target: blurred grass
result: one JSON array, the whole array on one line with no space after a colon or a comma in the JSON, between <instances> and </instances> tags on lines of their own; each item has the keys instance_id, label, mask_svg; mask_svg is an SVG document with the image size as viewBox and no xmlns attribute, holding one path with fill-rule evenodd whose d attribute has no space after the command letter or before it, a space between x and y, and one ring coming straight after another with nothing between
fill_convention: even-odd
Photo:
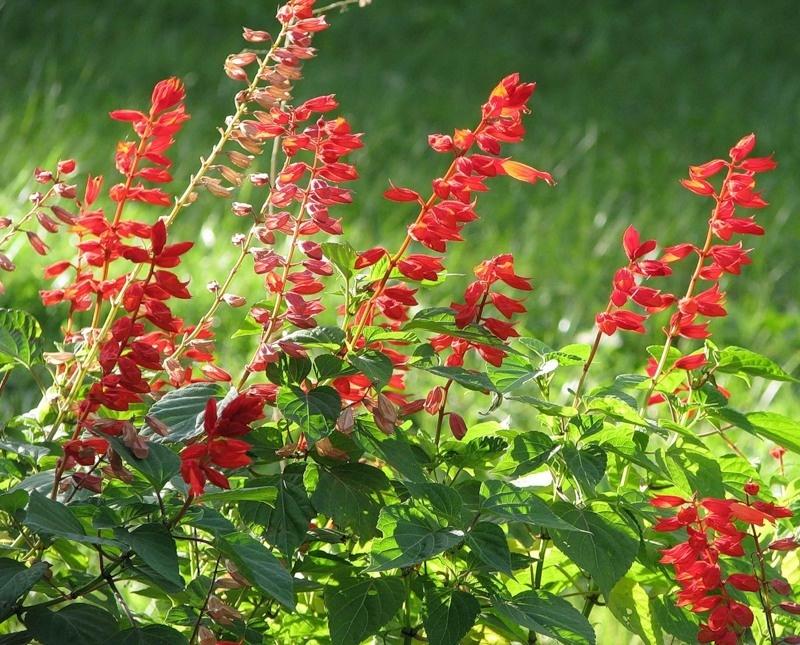
<instances>
[{"instance_id":1,"label":"blurred grass","mask_svg":"<svg viewBox=\"0 0 800 645\"><path fill-rule=\"evenodd\" d=\"M499 179L481 203L482 221L466 230L468 243L451 247L450 271L467 272L483 257L510 250L516 254L519 272L533 276L537 285L525 324L529 333L557 346L591 331L594 312L605 305L611 273L622 261L618 239L629 222L664 244L702 240L708 204L678 187L687 166L720 156L745 132L758 132L760 153L776 152L781 167L760 182L772 206L758 215L768 235L749 239L754 263L728 285L730 317L713 323L718 344L740 344L769 355L791 371L800 363L800 313L795 295L800 289L798 202L800 89L800 13L795 0L773 0L769 3L627 2L483 0L375 0L371 7L331 16L333 28L317 37L320 57L307 65L298 98L333 92L356 130L366 132L366 148L354 157L363 178L355 184L356 205L340 211L353 244L397 246L411 210L380 199L388 179L424 190L444 161L426 147L426 134L474 125L480 104L498 78L514 70L539 83L526 142L513 150L515 158L554 172L560 184L555 190ZM112 182L114 141L126 135L125 127L106 118L109 109L144 106L154 82L173 73L188 85L190 120L175 149L177 188L216 138L214 129L231 110L231 97L239 87L221 73L222 60L240 47L240 26L273 29L274 2L235 0L220 2L132 0L125 2L0 0L0 143L0 214L21 213L34 166L52 167L59 157L76 156L82 172L107 173ZM204 195L178 222L174 235L199 242L184 266L198 296L181 310L192 321L206 309L205 281L222 278L234 252L227 240L240 224L221 202ZM36 294L44 261L16 246L14 253L25 251L0 306L31 307L54 338L61 311L41 309ZM655 330L648 339L625 337L623 349L607 346L599 358L609 368L636 369L643 360L645 345L660 340ZM757 407L798 412L797 388L758 386L750 401ZM234 365L248 353L245 342L225 340L244 314L226 311L219 342L226 364ZM432 303L447 302L465 283L455 278L449 286L430 294ZM246 277L236 288L253 301L262 293L257 280ZM68 240L50 237L55 256L69 253ZM15 376L16 396L33 399L22 378Z\"/></svg>"}]
</instances>

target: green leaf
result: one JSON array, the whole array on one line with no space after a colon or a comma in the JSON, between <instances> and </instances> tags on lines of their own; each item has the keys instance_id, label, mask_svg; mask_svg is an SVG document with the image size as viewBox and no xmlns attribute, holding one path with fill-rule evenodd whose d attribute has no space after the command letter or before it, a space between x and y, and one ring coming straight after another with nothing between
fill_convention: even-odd
<instances>
[{"instance_id":1,"label":"green leaf","mask_svg":"<svg viewBox=\"0 0 800 645\"><path fill-rule=\"evenodd\" d=\"M296 386L280 387L277 399L277 405L287 420L295 422L313 443L334 431L336 421L341 411L341 400L339 394L334 388L327 386L317 387L307 392Z\"/></svg>"},{"instance_id":2,"label":"green leaf","mask_svg":"<svg viewBox=\"0 0 800 645\"><path fill-rule=\"evenodd\" d=\"M29 495L25 490L19 489L15 489L0 494L0 509L8 514L12 514L21 509L27 504Z\"/></svg>"},{"instance_id":3,"label":"green leaf","mask_svg":"<svg viewBox=\"0 0 800 645\"><path fill-rule=\"evenodd\" d=\"M588 358L592 347L588 344L569 344L555 351L549 352L545 355L546 360L553 359L557 360L560 366L572 366L584 364Z\"/></svg>"},{"instance_id":4,"label":"green leaf","mask_svg":"<svg viewBox=\"0 0 800 645\"><path fill-rule=\"evenodd\" d=\"M266 539L289 559L294 553L295 549L305 541L309 523L314 514L314 510L311 506L303 482L303 473L305 466L301 464L291 464L286 467L278 480L278 490L274 509L270 511L265 535Z\"/></svg>"},{"instance_id":5,"label":"green leaf","mask_svg":"<svg viewBox=\"0 0 800 645\"><path fill-rule=\"evenodd\" d=\"M630 631L640 637L645 645L660 645L663 641L660 627L651 612L650 598L644 588L634 580L627 577L619 581L614 587L607 599L607 606L616 619Z\"/></svg>"},{"instance_id":6,"label":"green leaf","mask_svg":"<svg viewBox=\"0 0 800 645\"><path fill-rule=\"evenodd\" d=\"M407 443L398 439L386 439L374 443L376 451L382 455L384 459L404 477L408 480L416 482L425 482L427 478L422 469L422 462L413 448Z\"/></svg>"},{"instance_id":7,"label":"green leaf","mask_svg":"<svg viewBox=\"0 0 800 645\"><path fill-rule=\"evenodd\" d=\"M96 606L85 603L72 602L55 613L44 607L35 607L25 613L24 620L26 626L41 645L63 645L67 643L80 643L80 645L108 645L110 636L118 632L117 620L108 612Z\"/></svg>"},{"instance_id":8,"label":"green leaf","mask_svg":"<svg viewBox=\"0 0 800 645\"><path fill-rule=\"evenodd\" d=\"M274 486L254 486L227 490L204 492L202 499L204 503L213 502L228 503L242 501L252 501L272 503L276 500L276 492L277 488Z\"/></svg>"},{"instance_id":9,"label":"green leaf","mask_svg":"<svg viewBox=\"0 0 800 645\"><path fill-rule=\"evenodd\" d=\"M143 459L136 457L124 444L119 438L111 436L105 436L113 448L130 467L137 471L159 492L180 470L181 461L179 456L168 447L151 441L148 445L148 455Z\"/></svg>"},{"instance_id":10,"label":"green leaf","mask_svg":"<svg viewBox=\"0 0 800 645\"><path fill-rule=\"evenodd\" d=\"M114 645L188 645L187 637L176 630L165 625L148 625L140 628L130 628L118 633L113 639Z\"/></svg>"},{"instance_id":11,"label":"green leaf","mask_svg":"<svg viewBox=\"0 0 800 645\"><path fill-rule=\"evenodd\" d=\"M428 372L446 379L450 379L467 389L480 392L497 392L495 386L485 373L465 369L461 367L435 366L423 368Z\"/></svg>"},{"instance_id":12,"label":"green leaf","mask_svg":"<svg viewBox=\"0 0 800 645\"><path fill-rule=\"evenodd\" d=\"M406 567L420 563L454 546L464 539L463 532L440 525L435 517L416 508L403 504L386 506L381 512L377 527L384 536L373 541L371 552L371 565L367 571L382 571L390 569Z\"/></svg>"},{"instance_id":13,"label":"green leaf","mask_svg":"<svg viewBox=\"0 0 800 645\"><path fill-rule=\"evenodd\" d=\"M563 446L561 453L570 476L575 478L586 491L592 491L602 479L605 473L607 462L607 456L602 447L595 443L590 444L580 449L570 443Z\"/></svg>"},{"instance_id":14,"label":"green leaf","mask_svg":"<svg viewBox=\"0 0 800 645\"><path fill-rule=\"evenodd\" d=\"M432 645L458 645L469 632L473 626L481 610L480 604L476 598L470 594L459 590L454 590L448 593L440 593L432 589L428 589L425 594L426 612L423 620L428 641Z\"/></svg>"},{"instance_id":15,"label":"green leaf","mask_svg":"<svg viewBox=\"0 0 800 645\"><path fill-rule=\"evenodd\" d=\"M81 523L64 504L52 500L48 497L34 490L30 495L25 519L22 523L35 533L85 543L104 545L117 545L114 541L87 535Z\"/></svg>"},{"instance_id":16,"label":"green leaf","mask_svg":"<svg viewBox=\"0 0 800 645\"><path fill-rule=\"evenodd\" d=\"M450 308L430 308L421 310L404 326L402 330L422 330L437 334L444 334L491 346L501 347L507 351L511 351L507 343L497 338L484 328L474 324L470 324L460 329L455 322L455 313Z\"/></svg>"},{"instance_id":17,"label":"green leaf","mask_svg":"<svg viewBox=\"0 0 800 645\"><path fill-rule=\"evenodd\" d=\"M587 405L588 412L601 412L606 416L615 420L645 427L649 426L648 422L641 417L636 409L618 397L612 396L604 396L590 399Z\"/></svg>"},{"instance_id":18,"label":"green leaf","mask_svg":"<svg viewBox=\"0 0 800 645\"><path fill-rule=\"evenodd\" d=\"M639 546L638 533L607 504L596 504L593 510L579 508L564 502L557 502L554 506L555 512L568 523L582 530L582 532L556 530L552 532L552 539L557 548L580 567L591 575L602 592L607 596L616 582L624 576L631 566L636 556Z\"/></svg>"},{"instance_id":19,"label":"green leaf","mask_svg":"<svg viewBox=\"0 0 800 645\"><path fill-rule=\"evenodd\" d=\"M542 590L530 590L518 594L511 599L494 598L493 605L496 611L514 624L556 640L567 645L594 645L596 641L593 628L586 618L565 600Z\"/></svg>"},{"instance_id":20,"label":"green leaf","mask_svg":"<svg viewBox=\"0 0 800 645\"><path fill-rule=\"evenodd\" d=\"M461 526L463 521L462 512L463 504L460 494L452 487L436 483L423 483L405 482L404 485L410 494L414 504L425 503L438 517L446 519L452 526Z\"/></svg>"},{"instance_id":21,"label":"green leaf","mask_svg":"<svg viewBox=\"0 0 800 645\"><path fill-rule=\"evenodd\" d=\"M481 514L504 523L516 522L536 526L565 531L573 531L580 530L557 515L547 503L529 491L498 482L487 482L491 487L492 493L481 506Z\"/></svg>"},{"instance_id":22,"label":"green leaf","mask_svg":"<svg viewBox=\"0 0 800 645\"><path fill-rule=\"evenodd\" d=\"M20 365L29 369L35 364L41 362L41 346L39 341L42 331L40 325L32 315L24 311L4 308L0 310L0 373L10 370L16 365Z\"/></svg>"},{"instance_id":23,"label":"green leaf","mask_svg":"<svg viewBox=\"0 0 800 645\"><path fill-rule=\"evenodd\" d=\"M273 598L290 610L294 610L295 604L292 576L268 550L261 543L250 536L242 533L234 533L219 537L217 542L220 550L235 563L240 572L262 592Z\"/></svg>"},{"instance_id":24,"label":"green leaf","mask_svg":"<svg viewBox=\"0 0 800 645\"><path fill-rule=\"evenodd\" d=\"M49 570L49 565L43 562L38 562L27 568L22 564L10 559L2 558L0 562L0 623L14 614L17 601L26 594Z\"/></svg>"},{"instance_id":25,"label":"green leaf","mask_svg":"<svg viewBox=\"0 0 800 645\"><path fill-rule=\"evenodd\" d=\"M27 645L33 638L32 633L28 630L18 632L14 632L4 635L0 635L0 645Z\"/></svg>"},{"instance_id":26,"label":"green leaf","mask_svg":"<svg viewBox=\"0 0 800 645\"><path fill-rule=\"evenodd\" d=\"M514 438L511 449L495 468L497 472L513 477L517 477L531 473L547 462L551 458L558 448L549 436L537 431L531 431L519 435Z\"/></svg>"},{"instance_id":27,"label":"green leaf","mask_svg":"<svg viewBox=\"0 0 800 645\"><path fill-rule=\"evenodd\" d=\"M354 266L357 255L357 253L349 243L333 242L328 241L320 244L322 251L325 256L340 272L346 281L350 280L354 273Z\"/></svg>"},{"instance_id":28,"label":"green leaf","mask_svg":"<svg viewBox=\"0 0 800 645\"><path fill-rule=\"evenodd\" d=\"M151 442L160 443L183 443L203 432L202 415L209 399L221 395L221 389L218 385L206 383L194 383L168 392L150 408L149 414L169 427L170 433L163 437L155 433L149 438Z\"/></svg>"},{"instance_id":29,"label":"green leaf","mask_svg":"<svg viewBox=\"0 0 800 645\"><path fill-rule=\"evenodd\" d=\"M800 423L788 417L773 412L756 412L745 415L752 428L752 433L768 439L794 453L800 454Z\"/></svg>"},{"instance_id":30,"label":"green leaf","mask_svg":"<svg viewBox=\"0 0 800 645\"><path fill-rule=\"evenodd\" d=\"M578 414L578 410L571 406L565 406L531 396L527 395L512 395L504 397L508 400L519 402L533 407L543 414L550 416L556 416L568 418L574 417Z\"/></svg>"},{"instance_id":31,"label":"green leaf","mask_svg":"<svg viewBox=\"0 0 800 645\"><path fill-rule=\"evenodd\" d=\"M123 527L115 528L114 533L118 540L128 545L145 564L159 574L159 581L164 580L169 583L165 591L170 592L181 591L184 587L184 582L179 571L179 564L176 545L168 529L161 524L152 523L142 525L130 532Z\"/></svg>"},{"instance_id":32,"label":"green leaf","mask_svg":"<svg viewBox=\"0 0 800 645\"><path fill-rule=\"evenodd\" d=\"M369 350L361 354L348 356L348 360L358 371L368 377L377 390L382 390L389 381L394 371L394 367L390 359L384 354L378 351L373 350Z\"/></svg>"},{"instance_id":33,"label":"green leaf","mask_svg":"<svg viewBox=\"0 0 800 645\"><path fill-rule=\"evenodd\" d=\"M696 640L699 627L694 615L676 606L670 597L652 597L650 601L650 610L661 629L682 642L691 643Z\"/></svg>"},{"instance_id":34,"label":"green leaf","mask_svg":"<svg viewBox=\"0 0 800 645\"><path fill-rule=\"evenodd\" d=\"M314 347L332 350L340 349L345 340L345 333L341 328L333 326L321 326L310 329L302 329L291 333L284 337L283 340L297 343L306 347Z\"/></svg>"},{"instance_id":35,"label":"green leaf","mask_svg":"<svg viewBox=\"0 0 800 645\"><path fill-rule=\"evenodd\" d=\"M337 526L351 529L362 542L376 536L376 527L381 504L375 498L376 494L390 487L389 480L381 470L363 463L349 463L321 469L319 480L311 499L313 506L321 513L334 520Z\"/></svg>"},{"instance_id":36,"label":"green leaf","mask_svg":"<svg viewBox=\"0 0 800 645\"><path fill-rule=\"evenodd\" d=\"M499 571L508 575L512 575L510 551L505 533L499 526L490 522L477 522L466 535L466 544L479 559L495 571Z\"/></svg>"},{"instance_id":37,"label":"green leaf","mask_svg":"<svg viewBox=\"0 0 800 645\"><path fill-rule=\"evenodd\" d=\"M786 372L776 363L769 358L747 349L735 346L729 346L719 351L718 360L716 371L725 373L746 374L776 381L798 382L796 378Z\"/></svg>"},{"instance_id":38,"label":"green leaf","mask_svg":"<svg viewBox=\"0 0 800 645\"><path fill-rule=\"evenodd\" d=\"M381 577L377 578L352 578L341 581L339 585L325 587L324 600L327 613L332 645L358 645L367 637L375 633L392 619L403 603L405 597L403 580L398 577Z\"/></svg>"}]
</instances>

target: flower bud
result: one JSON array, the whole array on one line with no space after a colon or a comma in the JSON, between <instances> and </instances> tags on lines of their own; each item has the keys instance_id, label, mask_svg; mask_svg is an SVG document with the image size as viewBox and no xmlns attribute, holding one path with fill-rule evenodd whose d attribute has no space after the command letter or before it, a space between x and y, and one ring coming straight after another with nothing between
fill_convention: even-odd
<instances>
[{"instance_id":1,"label":"flower bud","mask_svg":"<svg viewBox=\"0 0 800 645\"><path fill-rule=\"evenodd\" d=\"M46 184L53 180L53 174L51 171L42 169L37 167L34 171L34 180L38 183Z\"/></svg>"},{"instance_id":2,"label":"flower bud","mask_svg":"<svg viewBox=\"0 0 800 645\"><path fill-rule=\"evenodd\" d=\"M76 167L76 162L72 159L58 161L57 168L59 174L68 175L75 171Z\"/></svg>"},{"instance_id":3,"label":"flower bud","mask_svg":"<svg viewBox=\"0 0 800 645\"><path fill-rule=\"evenodd\" d=\"M248 216L252 213L253 209L252 205L247 203L233 201L232 206L232 210L234 214L239 217L244 217Z\"/></svg>"},{"instance_id":4,"label":"flower bud","mask_svg":"<svg viewBox=\"0 0 800 645\"><path fill-rule=\"evenodd\" d=\"M222 296L222 300L227 304L232 307L237 308L242 306L246 304L246 299L242 296L227 293Z\"/></svg>"}]
</instances>

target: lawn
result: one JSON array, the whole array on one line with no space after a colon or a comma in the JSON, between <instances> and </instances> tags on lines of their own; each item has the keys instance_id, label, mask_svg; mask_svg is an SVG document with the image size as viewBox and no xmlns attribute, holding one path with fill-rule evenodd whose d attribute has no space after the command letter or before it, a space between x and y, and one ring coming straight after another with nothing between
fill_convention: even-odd
<instances>
[{"instance_id":1,"label":"lawn","mask_svg":"<svg viewBox=\"0 0 800 645\"><path fill-rule=\"evenodd\" d=\"M755 130L763 154L775 152L781 167L760 182L771 206L758 215L767 235L753 240L753 264L728 284L729 317L714 323L715 343L744 345L769 356L793 373L800 362L800 283L799 222L800 130L800 13L794 0L759 3L637 2L543 2L527 0L375 0L371 6L330 16L333 28L318 37L319 57L306 66L298 98L335 93L354 128L366 132L365 148L354 157L362 178L355 184L356 202L344 215L350 241L363 246L398 246L412 209L381 199L389 180L425 191L444 162L426 146L426 134L475 124L479 105L498 78L514 70L539 83L527 139L516 151L516 158L553 173L559 183L555 189L500 180L481 205L482 221L467 229L468 243L454 246L449 268L466 274L482 258L512 250L520 272L533 277L537 289L528 301L527 333L555 346L590 336L595 312L606 305L611 274L625 260L618 241L629 223L666 245L703 239L708 203L679 187L687 166L720 156L742 135ZM0 75L0 214L14 216L24 209L34 166L52 167L59 158L74 156L83 172L113 174L113 148L127 128L106 118L112 108L144 106L154 82L173 73L186 80L192 117L175 149L177 188L216 139L215 128L231 110L231 97L239 87L221 73L224 56L241 48L240 26L272 29L274 2L163 0L117 2L14 0L0 2L3 71ZM205 194L177 221L175 236L197 241L183 268L199 294L207 280L223 278L236 250L226 240L243 226L219 200ZM39 271L48 262L27 252L19 270L5 281L10 295L0 296L0 305L32 309L54 339L60 314L38 305ZM655 331L649 338L625 337L626 352L608 343L600 358L609 368L642 369L646 345L660 341ZM796 388L762 386L755 388L756 408L800 413ZM244 317L244 309L226 316L219 329L220 347L232 364L249 353L246 339L227 340ZM455 275L426 298L429 304L447 304L466 282ZM29 397L23 375L11 380L3 405ZM256 277L239 282L235 290L255 302L263 292ZM180 312L192 321L203 313L209 298L195 298ZM67 238L50 237L56 256L69 250Z\"/></svg>"}]
</instances>

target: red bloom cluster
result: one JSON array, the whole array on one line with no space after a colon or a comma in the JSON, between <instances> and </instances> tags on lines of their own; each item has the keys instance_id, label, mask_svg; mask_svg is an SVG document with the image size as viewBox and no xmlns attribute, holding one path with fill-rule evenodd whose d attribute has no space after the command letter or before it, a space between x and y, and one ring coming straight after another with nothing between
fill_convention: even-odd
<instances>
[{"instance_id":1,"label":"red bloom cluster","mask_svg":"<svg viewBox=\"0 0 800 645\"><path fill-rule=\"evenodd\" d=\"M762 569L756 569L753 573L727 572L724 566L725 556L732 559L745 556L743 542L748 536L753 538L759 560L763 551L754 528L792 515L790 509L770 503L751 499L760 490L756 484L750 483L745 486L746 501L713 498L687 500L679 496L661 495L650 500L654 507L677 509L674 515L661 518L653 527L655 531L667 532L686 530L687 540L662 551L661 563L673 566L680 591L677 595L677 606L689 606L693 612L708 615L698 634L698 642L722 645L735 645L743 631L752 625L754 618L751 608L731 597L730 589L746 592L757 592L763 597L771 592L788 593L788 585L782 580L765 580ZM791 538L772 543L767 548L777 551L784 547L795 548L800 545ZM753 533L740 529L741 524Z\"/></svg>"},{"instance_id":2,"label":"red bloom cluster","mask_svg":"<svg viewBox=\"0 0 800 645\"><path fill-rule=\"evenodd\" d=\"M37 191L29 194L30 210L15 222L10 217L0 217L0 230L9 229L0 236L0 271L13 272L16 266L10 257L2 252L16 235L24 232L31 248L39 255L46 255L50 249L37 232L28 226L38 224L41 229L49 233L57 233L62 225L71 226L74 222L74 217L69 211L54 202L60 198L75 203L77 196L76 186L64 182L65 178L76 170L76 162L70 158L58 162L55 171L45 170L37 167L34 172L34 181L49 187L43 192ZM1 281L0 282L0 296L6 291ZM42 209L49 207L52 216Z\"/></svg>"},{"instance_id":3,"label":"red bloom cluster","mask_svg":"<svg viewBox=\"0 0 800 645\"><path fill-rule=\"evenodd\" d=\"M622 242L629 264L617 271L612 282L612 292L606 310L597 314L596 322L601 334L612 335L619 329L641 333L645 331L643 324L648 315L666 309L676 300L674 296L641 284L643 280L652 277L668 276L672 272L668 263L662 260L646 259L646 256L656 249L657 241L652 239L642 242L639 233L633 226L629 226L624 233ZM640 313L623 308L630 301L643 309L645 313Z\"/></svg>"},{"instance_id":4,"label":"red bloom cluster","mask_svg":"<svg viewBox=\"0 0 800 645\"><path fill-rule=\"evenodd\" d=\"M260 126L265 135L271 137L279 136L288 161L274 181L268 202L272 209L285 209L296 205L296 214L283 210L268 214L257 233L265 247L251 249L256 273L264 275L267 289L275 295L278 305L285 304L285 309L256 307L251 310L252 317L264 328L261 343L248 369L256 371L277 360L283 349L272 340L285 322L301 328L311 328L317 325L316 316L324 310L321 301L313 296L323 291L324 286L319 278L332 275L334 266L324 257L321 245L308 238L322 232L335 236L342 233L341 221L330 216L331 207L352 202L351 192L339 185L358 178L355 167L343 161L346 156L362 146L361 135L353 133L343 117L327 120L321 117L301 130L297 127L317 115L334 109L339 105L331 95L308 100L298 107L274 107ZM288 256L284 257L272 248L276 238L275 232L291 237L292 243ZM303 151L311 152L313 156L308 162L293 159ZM295 258L298 250L303 257Z\"/></svg>"},{"instance_id":5,"label":"red bloom cluster","mask_svg":"<svg viewBox=\"0 0 800 645\"><path fill-rule=\"evenodd\" d=\"M216 399L210 398L206 406L204 417L204 434L203 438L187 447L180 453L181 463L181 475L189 487L191 495L198 496L203 494L206 480L221 488L229 488L228 478L217 468L241 468L252 462L247 452L251 446L248 442L238 438L250 432L252 423L263 418L264 401L261 397L250 394L239 394L219 411Z\"/></svg>"},{"instance_id":6,"label":"red bloom cluster","mask_svg":"<svg viewBox=\"0 0 800 645\"><path fill-rule=\"evenodd\" d=\"M500 341L504 342L519 335L510 321L514 314L527 311L521 301L503 294L493 289L499 283L503 283L517 290L530 291L532 287L529 279L517 275L514 270L514 258L509 254L503 254L481 263L473 270L478 279L470 284L465 290L463 303L452 303L451 307L455 313L455 322L457 327L462 329L472 324L479 325ZM448 349L452 351L445 360L447 366L462 366L468 350L475 350L484 361L496 366L501 365L507 353L500 347L449 335L442 334L431 338L431 344L436 351L440 353ZM505 320L485 314L485 307L492 305Z\"/></svg>"},{"instance_id":7,"label":"red bloom cluster","mask_svg":"<svg viewBox=\"0 0 800 645\"><path fill-rule=\"evenodd\" d=\"M503 79L494 89L483 106L481 121L474 130L455 130L454 135L435 134L429 136L429 144L436 152L453 154L455 158L444 175L433 180L431 195L426 199L412 189L393 186L383 194L391 202L418 202L420 211L399 251L393 257L381 246L360 253L356 268L371 266L386 256L389 261L383 276L374 283L372 297L361 305L353 323L357 327L372 323L377 309L394 325L406 321L408 308L416 304L413 290L403 285L386 285L395 269L408 280L419 282L426 280L435 281L444 267L441 256L422 254L405 254L412 240L436 252L444 253L449 242L462 241L461 231L465 224L476 219L477 194L488 190L486 180L499 175L508 175L516 179L532 183L542 180L551 185L555 183L550 174L500 155L502 144L521 142L525 132L522 122L523 115L529 111L527 105L535 89L535 83L521 83L517 73ZM482 152L471 153L475 146Z\"/></svg>"}]
</instances>

